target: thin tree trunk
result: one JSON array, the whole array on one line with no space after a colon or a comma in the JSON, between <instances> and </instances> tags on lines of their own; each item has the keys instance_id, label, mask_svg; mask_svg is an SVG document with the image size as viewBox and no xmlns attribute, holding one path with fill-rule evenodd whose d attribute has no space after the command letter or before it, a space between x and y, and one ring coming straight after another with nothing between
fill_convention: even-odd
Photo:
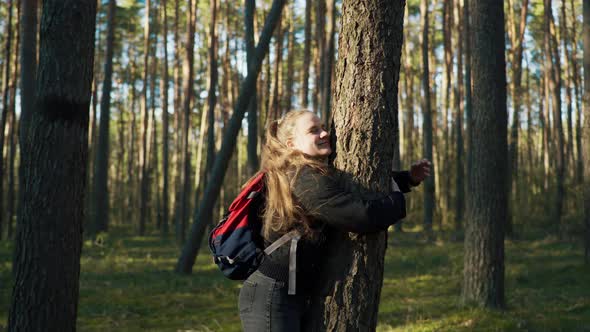
<instances>
[{"instance_id":1,"label":"thin tree trunk","mask_svg":"<svg viewBox=\"0 0 590 332\"><path fill-rule=\"evenodd\" d=\"M86 180L89 106L91 97L92 72L94 52L94 33L96 13L96 0L46 0L43 4L43 14L41 19L39 69L37 79L37 97L32 111L27 122L26 134L21 142L23 160L21 206L18 222L14 261L15 279L8 322L8 331L75 331L79 290L80 256L82 244L82 226Z\"/></svg>"},{"instance_id":2,"label":"thin tree trunk","mask_svg":"<svg viewBox=\"0 0 590 332\"><path fill-rule=\"evenodd\" d=\"M463 19L461 9L461 4L457 0L455 8L455 15L458 21L457 28L457 36L456 40L457 54L457 71L455 101L456 117L455 121L456 139L456 184L455 188L456 192L455 203L455 219L454 226L457 233L463 228L463 220L465 204L465 183L464 179L465 175L464 164L463 160L464 156L463 121L464 108L463 99L463 55L463 42L461 41L463 34Z\"/></svg>"},{"instance_id":3,"label":"thin tree trunk","mask_svg":"<svg viewBox=\"0 0 590 332\"><path fill-rule=\"evenodd\" d=\"M294 53L295 35L295 29L294 25L295 23L293 3L289 6L287 6L288 12L287 17L288 23L287 36L288 34L287 45L287 51L288 55L287 60L287 68L286 81L284 89L284 99L283 108L285 112L291 110L292 99L293 93L293 84L294 80L293 76L295 55Z\"/></svg>"},{"instance_id":4,"label":"thin tree trunk","mask_svg":"<svg viewBox=\"0 0 590 332\"><path fill-rule=\"evenodd\" d=\"M473 120L472 97L471 65L471 43L472 38L471 29L471 23L469 3L472 0L463 0L463 40L465 60L464 63L465 69L464 86L465 96L464 107L466 123L466 140L467 144L466 157L467 161L466 174L466 188L470 188L470 179L472 178L473 162ZM469 204L469 195L466 198L466 204Z\"/></svg>"},{"instance_id":5,"label":"thin tree trunk","mask_svg":"<svg viewBox=\"0 0 590 332\"><path fill-rule=\"evenodd\" d=\"M582 128L582 109L580 102L582 98L580 91L579 76L580 71L578 65L577 57L572 56L571 63L572 61L572 67L574 88L577 113L576 120L576 148L577 152L576 175L576 183L582 183L583 179L583 165ZM572 44L572 54L577 56L578 52L577 47L578 42L577 37L578 35L576 25L577 18L575 12L575 7L574 0L571 0L572 31L571 46Z\"/></svg>"},{"instance_id":6,"label":"thin tree trunk","mask_svg":"<svg viewBox=\"0 0 590 332\"><path fill-rule=\"evenodd\" d=\"M183 89L184 93L183 110L181 153L181 164L182 166L180 184L182 188L180 192L179 207L177 214L179 221L177 221L178 230L177 233L179 242L184 243L186 236L186 222L188 218L188 212L190 180L189 138L191 103L193 96L193 73L194 49L193 51L195 28L194 21L197 4L196 0L190 0L187 4L187 26L186 35L185 56L183 68Z\"/></svg>"},{"instance_id":7,"label":"thin tree trunk","mask_svg":"<svg viewBox=\"0 0 590 332\"><path fill-rule=\"evenodd\" d=\"M162 0L161 5L162 5L163 45L163 62L161 83L162 105L162 183L163 181L161 194L162 200L162 235L167 238L169 231L169 205L170 201L169 196L169 136L168 89L169 91L168 58L167 44L168 36L168 27L167 12L166 8L167 4L167 0Z\"/></svg>"},{"instance_id":8,"label":"thin tree trunk","mask_svg":"<svg viewBox=\"0 0 590 332\"><path fill-rule=\"evenodd\" d=\"M322 69L323 70L322 77L322 81L321 104L320 108L322 112L322 116L327 129L329 126L331 115L331 94L333 67L335 48L336 11L336 0L329 0L327 10L328 23L327 30L327 37L325 43L324 55L322 58L324 62Z\"/></svg>"},{"instance_id":9,"label":"thin tree trunk","mask_svg":"<svg viewBox=\"0 0 590 332\"><path fill-rule=\"evenodd\" d=\"M429 47L429 23L428 0L421 0L421 5L420 7L422 32L421 37L423 74L422 83L424 97L423 98L423 154L425 159L432 160L433 154L432 148L433 144L433 136L431 104L430 78L429 59L428 53ZM423 219L424 229L426 233L430 233L432 229L434 205L434 175L425 180L424 195L424 215Z\"/></svg>"},{"instance_id":10,"label":"thin tree trunk","mask_svg":"<svg viewBox=\"0 0 590 332\"><path fill-rule=\"evenodd\" d=\"M560 60L555 33L552 28L553 16L551 12L551 0L544 0L545 16L545 41L546 55L548 59L551 86L553 94L552 105L554 125L557 137L556 148L556 183L557 187L554 196L552 209L551 213L553 224L560 228L565 190L564 186L565 172L564 136L561 118L561 75Z\"/></svg>"},{"instance_id":11,"label":"thin tree trunk","mask_svg":"<svg viewBox=\"0 0 590 332\"><path fill-rule=\"evenodd\" d=\"M444 89L443 94L444 98L443 103L443 141L444 149L442 153L443 164L438 167L444 174L451 174L450 159L451 142L452 136L449 122L451 94L451 85L453 57L452 48L452 32L454 23L452 11L453 7L453 0L443 1L443 35L444 57ZM438 180L444 179L444 185L442 183L440 195L444 200L445 204L443 212L451 210L451 176L444 176ZM440 214L445 223L448 224L448 218L449 212Z\"/></svg>"},{"instance_id":12,"label":"thin tree trunk","mask_svg":"<svg viewBox=\"0 0 590 332\"><path fill-rule=\"evenodd\" d=\"M216 152L215 139L215 107L217 102L216 98L216 90L218 78L217 57L216 47L217 39L215 32L215 28L217 8L216 0L210 0L210 5L211 9L210 16L208 57L209 67L209 77L207 119L208 124L207 131L207 151L204 184L206 186L211 173ZM229 42L227 42L227 48L229 51Z\"/></svg>"},{"instance_id":13,"label":"thin tree trunk","mask_svg":"<svg viewBox=\"0 0 590 332\"><path fill-rule=\"evenodd\" d=\"M125 220L129 221L134 220L137 206L136 193L136 182L137 184L135 168L136 153L135 147L137 134L136 105L136 87L135 89L137 66L137 56L135 48L133 46L130 50L130 65L131 69L130 78L131 82L130 87L130 95L131 103L130 108L131 126L129 136L129 149L127 171L127 181L126 216Z\"/></svg>"},{"instance_id":14,"label":"thin tree trunk","mask_svg":"<svg viewBox=\"0 0 590 332\"><path fill-rule=\"evenodd\" d=\"M191 273L205 229L211 222L214 206L221 189L221 185L235 147L236 139L240 129L243 117L249 105L251 96L254 90L263 60L268 50L270 39L280 19L282 9L285 4L286 0L274 0L257 45L253 64L249 67L248 74L241 85L240 93L230 120L224 132L224 137L220 150L215 159L210 181L205 189L203 199L194 217L190 232L190 236L184 246L176 266L176 272L186 274Z\"/></svg>"},{"instance_id":15,"label":"thin tree trunk","mask_svg":"<svg viewBox=\"0 0 590 332\"><path fill-rule=\"evenodd\" d=\"M104 80L102 86L100 109L100 117L98 143L96 150L96 154L94 166L94 182L93 180L94 192L93 196L94 218L92 231L95 233L107 231L109 223L109 190L108 186L109 168L109 133L111 98L111 93L113 69L113 59L114 37L116 10L116 0L109 0L108 6L106 47L104 71Z\"/></svg>"},{"instance_id":16,"label":"thin tree trunk","mask_svg":"<svg viewBox=\"0 0 590 332\"><path fill-rule=\"evenodd\" d=\"M267 119L267 125L271 121L277 119L281 116L280 102L281 98L280 84L281 72L281 67L283 48L283 38L282 17L278 24L275 35L276 40L274 70L273 88L271 100L271 110L268 118Z\"/></svg>"},{"instance_id":17,"label":"thin tree trunk","mask_svg":"<svg viewBox=\"0 0 590 332\"><path fill-rule=\"evenodd\" d=\"M159 7L157 1L155 0L152 15L154 21L153 26L153 40L150 49L150 56L153 60L150 66L150 81L149 85L150 89L149 93L150 97L149 115L152 119L148 122L147 149L147 196L148 198L146 206L147 210L146 215L146 220L155 220L157 230L161 222L159 216L161 209L159 202L159 194L158 181L153 180L158 178L158 167L157 130L155 113L156 105L156 79L158 68L158 59L156 55L156 49L158 45L158 33ZM155 203L151 200L155 198Z\"/></svg>"},{"instance_id":18,"label":"thin tree trunk","mask_svg":"<svg viewBox=\"0 0 590 332\"><path fill-rule=\"evenodd\" d=\"M139 235L144 235L148 202L149 177L148 176L148 155L149 110L147 97L148 85L148 80L150 45L150 13L151 9L150 0L145 0L144 33L144 45L143 74L142 78L143 82L141 101L142 126L140 163L140 184L139 207Z\"/></svg>"},{"instance_id":19,"label":"thin tree trunk","mask_svg":"<svg viewBox=\"0 0 590 332\"><path fill-rule=\"evenodd\" d=\"M4 64L2 84L2 112L0 115L0 211L4 211L4 196L3 198L4 190L3 182L4 176L4 152L5 128L9 111L9 92L10 88L9 84L10 78L10 70L12 51L12 21L14 4L14 0L8 0L8 21L6 24L6 38ZM0 212L0 239L2 239L4 213Z\"/></svg>"},{"instance_id":20,"label":"thin tree trunk","mask_svg":"<svg viewBox=\"0 0 590 332\"><path fill-rule=\"evenodd\" d=\"M314 110L320 114L324 114L321 108L323 86L324 83L323 78L323 69L325 65L324 59L325 51L325 33L326 11L326 0L315 0L316 8L315 15L316 21L315 19L316 26L315 37L317 49L316 48L315 66L316 82L314 87L313 100L313 104Z\"/></svg>"},{"instance_id":21,"label":"thin tree trunk","mask_svg":"<svg viewBox=\"0 0 590 332\"><path fill-rule=\"evenodd\" d=\"M21 5L21 0L17 0L17 11L15 29L16 32L14 52L15 54L13 62L13 70L10 88L10 100L8 108L10 112L8 138L7 164L8 168L7 176L8 180L7 197L7 220L6 235L7 239L11 239L13 231L13 225L15 201L15 174L14 170L15 164L16 146L18 130L17 125L15 107L16 109L16 93L19 77L19 62L20 40ZM0 229L0 241L1 239L1 231Z\"/></svg>"},{"instance_id":22,"label":"thin tree trunk","mask_svg":"<svg viewBox=\"0 0 590 332\"><path fill-rule=\"evenodd\" d=\"M467 217L465 240L465 248L462 301L482 307L500 308L504 306L504 241L503 224L507 216L507 183L496 179L506 179L508 165L506 92L504 22L503 3L493 0L482 0L473 2L473 48L476 52L472 56L473 79L474 129L472 139L473 169L469 183L468 193L470 197L467 207Z\"/></svg>"},{"instance_id":23,"label":"thin tree trunk","mask_svg":"<svg viewBox=\"0 0 590 332\"><path fill-rule=\"evenodd\" d=\"M590 0L583 0L583 62L584 84L584 102L584 131L583 135L584 153L584 163L586 166L590 165ZM590 264L590 185L584 185L584 200L585 222L585 263ZM590 182L590 167L584 167L584 182Z\"/></svg>"},{"instance_id":24,"label":"thin tree trunk","mask_svg":"<svg viewBox=\"0 0 590 332\"><path fill-rule=\"evenodd\" d=\"M544 70L545 74L542 79L543 85L543 90L541 96L544 105L541 109L543 110L542 118L543 134L543 169L544 173L543 182L543 188L546 192L549 188L550 168L550 159L549 159L551 148L551 130L549 114L550 107L549 96L549 87L548 78L549 74L547 71L547 66L546 64ZM548 206L544 206L545 210Z\"/></svg>"},{"instance_id":25,"label":"thin tree trunk","mask_svg":"<svg viewBox=\"0 0 590 332\"><path fill-rule=\"evenodd\" d=\"M257 149L258 141L258 119L257 110L258 104L256 90L252 95L249 108L248 109L248 131L247 154L248 175L251 176L258 170L259 165ZM248 66L251 66L254 60L253 58L255 49L254 32L254 19L256 0L245 0L245 36Z\"/></svg>"},{"instance_id":26,"label":"thin tree trunk","mask_svg":"<svg viewBox=\"0 0 590 332\"><path fill-rule=\"evenodd\" d=\"M305 10L304 43L304 49L302 73L301 101L302 108L307 108L309 101L309 75L311 55L311 40L312 38L311 34L312 8L312 0L305 0Z\"/></svg>"},{"instance_id":27,"label":"thin tree trunk","mask_svg":"<svg viewBox=\"0 0 590 332\"><path fill-rule=\"evenodd\" d=\"M565 86L567 102L567 140L565 152L565 169L567 169L570 174L574 175L575 167L569 167L574 166L573 135L573 126L572 117L573 109L572 90L570 70L571 65L570 60L570 54L568 50L568 44L570 43L567 24L566 7L567 0L562 0L561 13L560 32L563 43L564 61L563 60L564 67L563 71L564 71L565 78L564 82Z\"/></svg>"},{"instance_id":28,"label":"thin tree trunk","mask_svg":"<svg viewBox=\"0 0 590 332\"><path fill-rule=\"evenodd\" d=\"M174 96L173 100L174 106L174 130L175 150L173 154L173 159L176 171L174 177L174 185L173 190L174 194L173 213L172 221L174 221L175 235L178 241L181 237L180 233L181 227L180 222L181 220L180 215L181 193L184 186L181 180L183 170L182 143L182 137L183 133L182 128L182 102L181 98L183 86L182 87L181 62L181 50L182 48L179 36L179 0L175 0L174 23L174 43L175 47L174 58Z\"/></svg>"}]
</instances>

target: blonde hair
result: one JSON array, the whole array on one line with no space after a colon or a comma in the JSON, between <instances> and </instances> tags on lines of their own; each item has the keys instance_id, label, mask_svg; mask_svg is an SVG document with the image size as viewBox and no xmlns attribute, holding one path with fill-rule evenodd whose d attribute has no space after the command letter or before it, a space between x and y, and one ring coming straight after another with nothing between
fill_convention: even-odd
<instances>
[{"instance_id":1,"label":"blonde hair","mask_svg":"<svg viewBox=\"0 0 590 332\"><path fill-rule=\"evenodd\" d=\"M305 110L289 111L280 119L269 123L266 134L266 142L263 146L261 160L261 171L265 172L265 178L267 191L266 196L266 204L263 214L263 233L266 238L272 231L281 233L297 227L306 236L313 236L314 232L310 226L311 220L305 217L305 212L294 196L292 190L292 185L302 167L307 166L312 167L324 174L328 171L326 163L309 157L297 150L287 147L287 141L294 138L297 119L310 112Z\"/></svg>"}]
</instances>

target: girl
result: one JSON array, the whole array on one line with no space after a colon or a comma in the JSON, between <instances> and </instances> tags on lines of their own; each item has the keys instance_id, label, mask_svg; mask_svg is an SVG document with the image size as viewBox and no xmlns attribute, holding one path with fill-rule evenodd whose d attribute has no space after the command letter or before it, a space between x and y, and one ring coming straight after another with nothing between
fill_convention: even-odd
<instances>
[{"instance_id":1,"label":"girl","mask_svg":"<svg viewBox=\"0 0 590 332\"><path fill-rule=\"evenodd\" d=\"M239 295L239 307L243 330L247 332L276 331L300 331L303 325L301 321L308 297L315 292L312 288L314 279L320 271L324 240L327 228L332 227L343 231L366 233L386 230L392 224L405 217L405 201L402 192L409 192L410 185L417 185L429 175L430 163L424 160L412 166L411 172L398 172L394 176L392 193L384 194L375 194L369 199L347 190L339 172L327 165L327 157L332 153L328 134L315 114L308 111L291 111L269 126L262 156L262 167L264 171L267 191L265 208L263 212L263 226L262 233L266 246L295 229L301 237L296 247L296 265L295 295L288 291L290 246L286 245L281 246L263 260L260 266L244 283Z\"/></svg>"}]
</instances>

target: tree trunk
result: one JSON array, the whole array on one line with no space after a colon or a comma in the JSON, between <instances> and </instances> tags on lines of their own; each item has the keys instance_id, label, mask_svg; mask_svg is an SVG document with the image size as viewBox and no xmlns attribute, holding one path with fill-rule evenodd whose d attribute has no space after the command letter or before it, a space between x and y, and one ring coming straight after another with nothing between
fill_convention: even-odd
<instances>
[{"instance_id":1,"label":"tree trunk","mask_svg":"<svg viewBox=\"0 0 590 332\"><path fill-rule=\"evenodd\" d=\"M311 0L305 0L305 12L304 41L302 77L301 102L302 108L306 109L308 107L309 99L309 75L311 55L311 28L312 4Z\"/></svg>"},{"instance_id":2,"label":"tree trunk","mask_svg":"<svg viewBox=\"0 0 590 332\"><path fill-rule=\"evenodd\" d=\"M582 183L583 179L583 170L582 133L582 108L580 104L581 98L579 83L579 73L577 57L572 56L572 66L576 107L577 111L576 122L576 148L577 152L576 175L575 179L577 183ZM577 46L578 42L577 37L578 35L576 27L576 20L574 0L571 0L570 3L572 8L571 12L572 20L572 36L571 40L572 50L572 54L577 55L578 53Z\"/></svg>"},{"instance_id":3,"label":"tree trunk","mask_svg":"<svg viewBox=\"0 0 590 332\"><path fill-rule=\"evenodd\" d=\"M26 136L22 136L21 144L22 152L21 212L18 217L14 263L15 277L7 331L75 331L79 288L80 259L86 178L89 110L93 67L96 0L46 0L43 4L40 32L39 74L37 78L37 99L27 121Z\"/></svg>"},{"instance_id":4,"label":"tree trunk","mask_svg":"<svg viewBox=\"0 0 590 332\"><path fill-rule=\"evenodd\" d=\"M431 102L430 79L429 58L428 54L429 46L429 23L428 0L422 0L420 8L421 18L422 33L421 37L423 74L422 83L424 97L423 98L423 154L425 159L433 160L433 136ZM424 215L423 219L424 229L429 237L432 230L434 203L434 175L425 180L424 185Z\"/></svg>"},{"instance_id":5,"label":"tree trunk","mask_svg":"<svg viewBox=\"0 0 590 332\"><path fill-rule=\"evenodd\" d=\"M284 93L283 108L285 112L289 111L292 107L293 85L294 80L293 76L295 55L294 53L295 45L295 26L294 28L295 20L295 15L293 5L292 3L290 6L287 6L288 12L288 22L287 37L288 35L287 44L287 51L288 55L287 62L287 68L286 81L284 89Z\"/></svg>"},{"instance_id":6,"label":"tree trunk","mask_svg":"<svg viewBox=\"0 0 590 332\"><path fill-rule=\"evenodd\" d=\"M167 237L169 230L169 205L170 201L169 196L169 137L168 88L169 90L168 59L167 43L168 37L168 27L167 12L166 8L167 4L167 0L162 0L161 5L162 5L163 45L163 61L161 85L162 109L162 179L163 183L161 195L163 200L162 203L162 236Z\"/></svg>"},{"instance_id":7,"label":"tree trunk","mask_svg":"<svg viewBox=\"0 0 590 332\"><path fill-rule=\"evenodd\" d=\"M136 191L136 169L135 165L136 155L136 146L135 148L137 134L136 105L136 88L135 88L137 65L137 57L135 48L133 46L130 51L130 65L131 69L130 78L131 82L130 87L130 95L131 103L130 108L131 126L129 136L129 149L127 171L127 192L126 207L127 205L126 214L126 220L129 221L134 220L135 215L134 213L137 208Z\"/></svg>"},{"instance_id":8,"label":"tree trunk","mask_svg":"<svg viewBox=\"0 0 590 332\"><path fill-rule=\"evenodd\" d=\"M259 166L257 147L258 143L258 119L257 110L258 104L256 90L252 95L249 108L248 109L248 131L247 154L248 176L252 176L258 170ZM248 66L251 66L254 60L253 58L255 49L254 32L254 26L255 0L245 0L245 35Z\"/></svg>"},{"instance_id":9,"label":"tree trunk","mask_svg":"<svg viewBox=\"0 0 590 332\"><path fill-rule=\"evenodd\" d=\"M549 191L550 165L550 155L552 151L551 146L551 130L549 113L550 111L550 102L549 97L550 93L549 88L549 78L548 65L545 65L543 79L542 77L543 85L543 92L542 96L544 107L540 108L543 110L542 116L543 116L542 122L543 126L543 168L544 172L543 183L543 187L545 191ZM547 206L544 206L544 209L547 209ZM549 57L546 54L545 57Z\"/></svg>"},{"instance_id":10,"label":"tree trunk","mask_svg":"<svg viewBox=\"0 0 590 332\"><path fill-rule=\"evenodd\" d=\"M512 218L515 210L511 209L512 205L519 206L518 202L517 187L516 181L519 177L518 168L518 133L520 126L519 118L522 101L522 65L524 37L526 26L526 20L528 9L528 0L524 0L521 5L519 21L517 20L513 12L513 6L512 1L509 2L510 14L509 22L520 22L518 32L516 29L516 23L511 24L509 30L510 41L513 49L511 62L512 70L512 92L513 114L509 150L509 170L508 175L509 195L512 199L508 198L509 209L505 230L506 235L511 236L513 232Z\"/></svg>"},{"instance_id":11,"label":"tree trunk","mask_svg":"<svg viewBox=\"0 0 590 332\"><path fill-rule=\"evenodd\" d=\"M551 211L552 223L560 229L565 190L564 186L565 172L564 136L561 118L561 75L560 60L554 28L552 30L553 16L551 12L551 0L544 0L545 20L545 46L551 85L553 95L552 104L554 127L556 131L557 139L555 143L556 151L555 161L556 181L556 192L554 193L553 204Z\"/></svg>"},{"instance_id":12,"label":"tree trunk","mask_svg":"<svg viewBox=\"0 0 590 332\"><path fill-rule=\"evenodd\" d=\"M571 61L571 55L568 49L568 45L571 43L568 31L566 11L566 0L562 0L560 29L561 37L563 44L564 59L563 61L564 65L564 69L563 69L565 77L564 81L567 101L567 143L565 153L565 163L564 168L568 170L568 174L575 175L573 143L574 141L572 115L573 111L572 88L571 82L573 81L572 76L570 73Z\"/></svg>"},{"instance_id":13,"label":"tree trunk","mask_svg":"<svg viewBox=\"0 0 590 332\"><path fill-rule=\"evenodd\" d=\"M17 125L15 107L16 109L16 92L18 83L19 75L20 27L21 17L21 0L18 0L17 5L17 16L15 27L16 34L15 39L14 57L13 64L13 70L10 88L10 99L8 107L10 114L8 125L9 126L8 137L8 142L7 161L8 169L7 176L8 180L7 197L7 215L6 239L12 239L15 201L15 174L14 170L15 166L15 157L17 148L16 144L18 131ZM0 241L1 239L1 231L0 229Z\"/></svg>"},{"instance_id":14,"label":"tree trunk","mask_svg":"<svg viewBox=\"0 0 590 332\"><path fill-rule=\"evenodd\" d=\"M442 133L444 150L441 149L443 163L439 165L439 169L444 174L451 174L450 159L450 151L452 136L449 121L451 93L451 80L453 68L452 35L452 31L454 23L452 11L453 5L453 0L443 1L443 35L444 57L444 81L443 79L444 90L442 94L444 98L442 102L443 104L443 118L442 125L443 129ZM440 197L445 203L441 212L441 218L444 224L448 224L448 212L451 208L451 176L445 176L438 179L442 182L441 186Z\"/></svg>"},{"instance_id":15,"label":"tree trunk","mask_svg":"<svg viewBox=\"0 0 590 332\"><path fill-rule=\"evenodd\" d=\"M190 185L190 173L189 142L189 136L191 101L193 97L193 80L194 44L195 25L194 21L197 4L196 0L190 0L187 4L187 18L186 51L183 68L183 88L184 92L183 109L181 157L181 177L180 182L181 188L177 216L178 220L176 224L178 228L177 233L179 242L184 243L186 235L186 222L188 218L189 191Z\"/></svg>"},{"instance_id":16,"label":"tree trunk","mask_svg":"<svg viewBox=\"0 0 590 332\"><path fill-rule=\"evenodd\" d=\"M207 119L207 148L205 173L205 177L203 183L206 186L211 173L216 152L215 139L215 116L216 96L216 92L218 72L217 64L216 39L215 28L217 7L216 0L210 0L210 5L211 9L210 16L209 41L208 53L209 61L209 77ZM229 41L227 46L229 50Z\"/></svg>"},{"instance_id":17,"label":"tree trunk","mask_svg":"<svg viewBox=\"0 0 590 332\"><path fill-rule=\"evenodd\" d=\"M111 93L113 69L113 58L114 36L116 9L116 0L109 0L108 7L106 48L104 70L104 80L102 86L100 109L100 117L98 143L96 151L93 187L94 186L93 202L94 211L93 216L94 218L92 231L95 233L107 231L109 223L109 190L108 186L109 166L109 132L111 99L110 95Z\"/></svg>"},{"instance_id":18,"label":"tree trunk","mask_svg":"<svg viewBox=\"0 0 590 332\"><path fill-rule=\"evenodd\" d=\"M267 124L281 116L281 106L280 102L281 98L280 84L281 76L281 67L283 48L283 40L282 17L278 24L275 35L276 37L276 43L275 50L276 54L275 58L274 67L273 89L272 94L270 105L270 113L267 119Z\"/></svg>"},{"instance_id":19,"label":"tree trunk","mask_svg":"<svg viewBox=\"0 0 590 332\"><path fill-rule=\"evenodd\" d=\"M344 0L342 10L342 24L339 42L339 56L336 68L336 80L340 83L335 86L334 95L332 143L335 148L334 166L350 174L359 185L372 191L387 191L394 158L394 146L398 139L397 124L398 105L397 100L399 73L403 34L404 1L371 1L361 2ZM314 300L309 320L311 325L305 330L314 331L372 331L376 329L378 308L383 278L384 257L387 240L387 232L362 235L334 231L328 238L326 257L332 257L327 261L321 282L330 296ZM363 82L363 88L359 89L358 82Z\"/></svg>"},{"instance_id":20,"label":"tree trunk","mask_svg":"<svg viewBox=\"0 0 590 332\"><path fill-rule=\"evenodd\" d=\"M331 116L331 93L332 83L333 67L335 48L336 11L336 0L329 0L327 11L328 22L327 31L327 36L325 43L324 56L322 56L324 63L322 69L322 78L321 106L323 121L328 129Z\"/></svg>"},{"instance_id":21,"label":"tree trunk","mask_svg":"<svg viewBox=\"0 0 590 332\"><path fill-rule=\"evenodd\" d=\"M316 48L315 67L315 83L313 95L313 103L314 111L320 114L324 114L321 108L323 85L323 69L325 65L324 59L325 51L325 33L326 11L326 0L316 0L315 23L315 37L317 49Z\"/></svg>"},{"instance_id":22,"label":"tree trunk","mask_svg":"<svg viewBox=\"0 0 590 332\"><path fill-rule=\"evenodd\" d=\"M465 204L465 179L464 152L463 125L464 108L463 99L464 90L462 85L463 79L463 43L461 39L463 38L463 24L464 20L462 15L460 2L458 0L455 7L455 15L458 21L457 28L457 36L456 40L457 54L457 71L455 101L456 117L455 121L456 139L456 181L455 186L456 190L455 205L455 219L454 226L457 233L461 231L463 227L463 220Z\"/></svg>"},{"instance_id":23,"label":"tree trunk","mask_svg":"<svg viewBox=\"0 0 590 332\"><path fill-rule=\"evenodd\" d=\"M150 50L150 55L153 59L150 69L150 115L151 119L148 134L148 156L149 160L148 167L148 203L149 201L147 215L149 220L155 221L156 228L159 229L161 222L161 212L159 182L155 179L159 179L158 168L158 127L156 124L156 79L158 68L158 58L156 54L157 50L159 35L158 37L159 29L158 24L159 12L159 8L156 1L156 6L153 13L154 21L154 35L153 46ZM156 198L154 204L152 204L152 198Z\"/></svg>"},{"instance_id":24,"label":"tree trunk","mask_svg":"<svg viewBox=\"0 0 590 332\"><path fill-rule=\"evenodd\" d=\"M473 127L478 129L473 131L473 169L469 183L468 194L470 198L467 207L467 219L465 239L464 277L462 298L464 302L482 307L500 308L504 306L504 241L503 224L507 216L507 182L497 179L506 179L508 162L507 157L507 124L504 25L503 3L492 0L481 0L473 3L473 40L475 52L472 57L473 79L473 100L474 106Z\"/></svg>"},{"instance_id":25,"label":"tree trunk","mask_svg":"<svg viewBox=\"0 0 590 332\"><path fill-rule=\"evenodd\" d=\"M150 0L145 0L144 33L144 41L143 78L142 76L143 83L141 100L142 127L140 163L140 172L139 223L138 231L140 236L145 234L145 230L146 217L147 211L149 182L148 169L148 135L149 130L148 126L149 122L149 110L147 97L150 45L150 13L151 9Z\"/></svg>"},{"instance_id":26,"label":"tree trunk","mask_svg":"<svg viewBox=\"0 0 590 332\"><path fill-rule=\"evenodd\" d=\"M176 144L174 144L175 148L173 154L173 162L175 169L173 192L174 194L174 201L172 205L173 214L172 219L174 221L175 235L177 240L181 239L180 232L181 228L180 224L180 208L181 194L183 186L181 179L183 166L182 161L182 137L183 133L181 121L183 112L181 106L182 102L181 97L183 88L182 84L181 65L181 43L179 39L179 0L174 0L174 49L174 96L173 100L174 106L174 130L175 134L173 138Z\"/></svg>"},{"instance_id":27,"label":"tree trunk","mask_svg":"<svg viewBox=\"0 0 590 332\"><path fill-rule=\"evenodd\" d=\"M3 195L4 191L3 181L4 177L4 159L3 161L4 151L5 128L9 111L8 107L9 101L9 92L10 88L9 84L10 78L10 74L11 58L12 54L11 50L12 46L12 21L14 4L14 0L9 0L8 5L8 21L6 25L6 38L4 64L2 84L2 111L0 115L0 211L4 211L4 199ZM0 239L2 239L4 213L0 212Z\"/></svg>"},{"instance_id":28,"label":"tree trunk","mask_svg":"<svg viewBox=\"0 0 590 332\"><path fill-rule=\"evenodd\" d=\"M586 183L590 182L590 158L590 0L583 0L583 62L584 84L584 102L584 130L583 134L584 154L584 163L587 167L584 168L584 180ZM590 185L584 185L584 199L585 221L585 263L590 264Z\"/></svg>"},{"instance_id":29,"label":"tree trunk","mask_svg":"<svg viewBox=\"0 0 590 332\"><path fill-rule=\"evenodd\" d=\"M472 97L471 63L471 46L472 40L470 11L469 4L470 0L463 0L463 37L464 53L465 57L464 62L464 67L465 75L463 84L465 95L464 107L466 123L466 140L467 144L466 157L467 161L466 174L466 187L470 188L470 179L472 178L473 162L473 120ZM466 203L468 204L469 198L467 195Z\"/></svg>"},{"instance_id":30,"label":"tree trunk","mask_svg":"<svg viewBox=\"0 0 590 332\"><path fill-rule=\"evenodd\" d=\"M240 94L234 108L232 116L224 132L223 141L219 152L216 156L210 180L205 189L203 198L194 217L194 221L191 227L189 239L185 244L176 266L176 272L187 274L191 273L200 245L206 227L211 224L213 209L221 188L225 174L235 147L236 139L240 129L243 117L250 102L250 98L254 90L263 60L268 50L270 39L281 16L281 12L286 0L274 0L257 45L253 64L249 67L248 74L241 85Z\"/></svg>"}]
</instances>

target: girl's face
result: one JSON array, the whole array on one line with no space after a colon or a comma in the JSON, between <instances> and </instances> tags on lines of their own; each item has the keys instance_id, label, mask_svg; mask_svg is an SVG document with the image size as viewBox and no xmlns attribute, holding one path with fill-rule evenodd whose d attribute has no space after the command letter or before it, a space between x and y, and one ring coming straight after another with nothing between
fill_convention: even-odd
<instances>
[{"instance_id":1,"label":"girl's face","mask_svg":"<svg viewBox=\"0 0 590 332\"><path fill-rule=\"evenodd\" d=\"M288 146L300 151L312 157L327 157L332 152L329 141L329 135L325 129L318 116L310 112L296 119L293 137L287 144Z\"/></svg>"}]
</instances>

